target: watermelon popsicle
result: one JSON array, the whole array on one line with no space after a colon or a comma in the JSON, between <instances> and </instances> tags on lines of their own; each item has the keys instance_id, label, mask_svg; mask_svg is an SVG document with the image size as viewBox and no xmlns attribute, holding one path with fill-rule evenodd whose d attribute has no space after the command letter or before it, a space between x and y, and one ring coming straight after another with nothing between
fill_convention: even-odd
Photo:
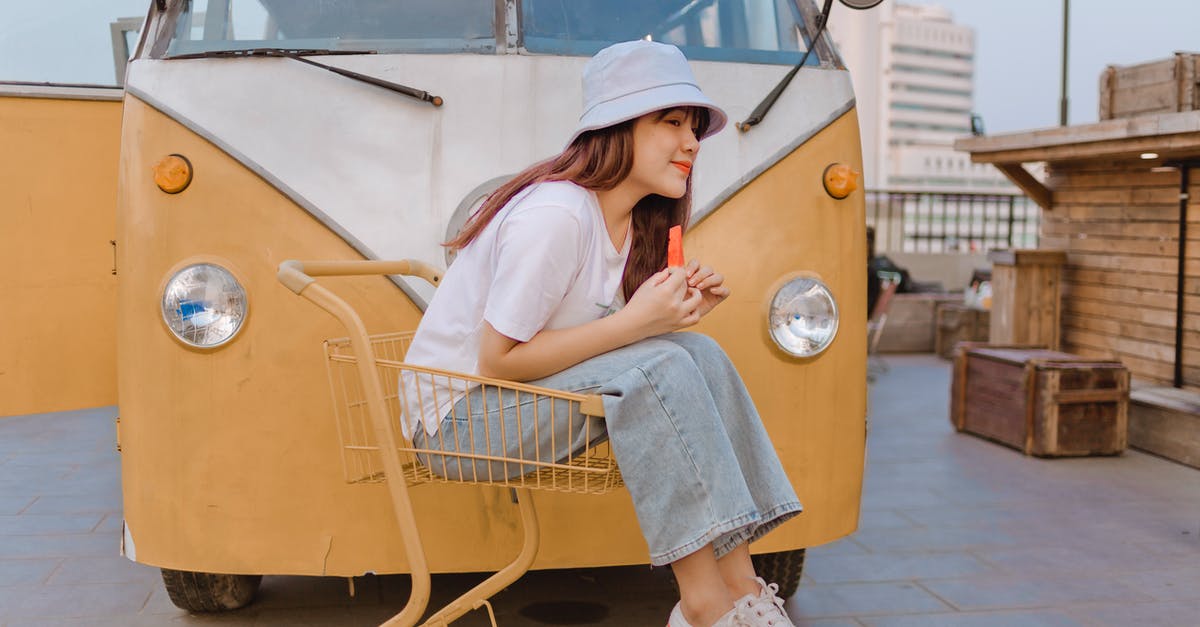
<instances>
[{"instance_id":1,"label":"watermelon popsicle","mask_svg":"<svg viewBox=\"0 0 1200 627\"><path fill-rule=\"evenodd\" d=\"M668 236L667 257L667 267L683 267L686 263L684 258L682 246L682 229L681 225L675 225L670 228Z\"/></svg>"}]
</instances>

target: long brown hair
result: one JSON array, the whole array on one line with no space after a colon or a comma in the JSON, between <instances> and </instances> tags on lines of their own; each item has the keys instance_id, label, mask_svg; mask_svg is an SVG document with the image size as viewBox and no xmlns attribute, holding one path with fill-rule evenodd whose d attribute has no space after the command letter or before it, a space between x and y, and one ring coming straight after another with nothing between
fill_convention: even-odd
<instances>
[{"instance_id":1,"label":"long brown hair","mask_svg":"<svg viewBox=\"0 0 1200 627\"><path fill-rule=\"evenodd\" d=\"M547 181L569 181L590 190L601 191L613 189L628 176L632 168L634 155L633 127L635 119L604 128L583 133L558 155L528 167L489 195L454 238L442 245L456 250L463 248L478 236L502 208L526 187ZM689 176L685 194L677 199L651 194L638 201L632 211L632 242L622 281L622 292L627 302L641 284L665 265L668 231L672 225L682 225L686 231L691 206L692 184ZM696 128L696 136L702 136L709 123L708 109L699 107L687 107ZM656 112L661 119L670 109Z\"/></svg>"}]
</instances>

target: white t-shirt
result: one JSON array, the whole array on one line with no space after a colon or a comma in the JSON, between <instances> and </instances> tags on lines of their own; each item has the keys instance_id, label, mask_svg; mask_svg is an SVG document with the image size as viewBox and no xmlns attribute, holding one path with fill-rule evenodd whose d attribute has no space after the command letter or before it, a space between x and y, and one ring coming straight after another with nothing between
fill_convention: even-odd
<instances>
[{"instance_id":1,"label":"white t-shirt","mask_svg":"<svg viewBox=\"0 0 1200 627\"><path fill-rule=\"evenodd\" d=\"M478 375L478 354L484 320L500 333L523 343L543 329L570 328L605 316L623 305L620 287L631 244L632 228L619 252L611 242L595 193L570 182L553 180L529 187L504 206L478 236L456 255L426 311L405 358L406 363ZM402 427L409 438L419 420L429 435L435 434L442 418L466 392L460 387L448 388L443 378L433 377L432 390L428 378L422 375L418 402L414 377L407 376L402 379L408 401Z\"/></svg>"}]
</instances>

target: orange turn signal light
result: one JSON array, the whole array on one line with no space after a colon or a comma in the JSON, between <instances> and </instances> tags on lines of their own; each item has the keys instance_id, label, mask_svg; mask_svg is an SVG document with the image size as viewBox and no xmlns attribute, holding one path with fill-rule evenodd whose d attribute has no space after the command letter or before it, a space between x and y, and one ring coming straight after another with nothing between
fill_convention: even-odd
<instances>
[{"instance_id":1,"label":"orange turn signal light","mask_svg":"<svg viewBox=\"0 0 1200 627\"><path fill-rule=\"evenodd\" d=\"M823 174L823 182L826 192L835 199L844 199L858 188L858 180L862 173L846 165L838 163L833 163L826 168Z\"/></svg>"},{"instance_id":2,"label":"orange turn signal light","mask_svg":"<svg viewBox=\"0 0 1200 627\"><path fill-rule=\"evenodd\" d=\"M163 191L170 194L176 194L186 189L192 180L192 167L189 160L178 154L171 154L159 161L153 168L155 184Z\"/></svg>"}]
</instances>

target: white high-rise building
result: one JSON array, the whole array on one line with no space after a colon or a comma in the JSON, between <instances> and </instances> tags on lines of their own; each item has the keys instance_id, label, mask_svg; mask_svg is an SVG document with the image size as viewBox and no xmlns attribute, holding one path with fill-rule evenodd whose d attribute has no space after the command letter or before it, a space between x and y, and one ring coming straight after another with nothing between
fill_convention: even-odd
<instances>
[{"instance_id":1,"label":"white high-rise building","mask_svg":"<svg viewBox=\"0 0 1200 627\"><path fill-rule=\"evenodd\" d=\"M949 11L938 6L884 3L868 11L852 11L837 5L829 29L854 79L863 143L866 188L943 191L987 191L1012 190L1012 186L992 166L971 163L968 155L952 150L953 139L972 133L973 89L975 45L974 29L954 23Z\"/></svg>"}]
</instances>

